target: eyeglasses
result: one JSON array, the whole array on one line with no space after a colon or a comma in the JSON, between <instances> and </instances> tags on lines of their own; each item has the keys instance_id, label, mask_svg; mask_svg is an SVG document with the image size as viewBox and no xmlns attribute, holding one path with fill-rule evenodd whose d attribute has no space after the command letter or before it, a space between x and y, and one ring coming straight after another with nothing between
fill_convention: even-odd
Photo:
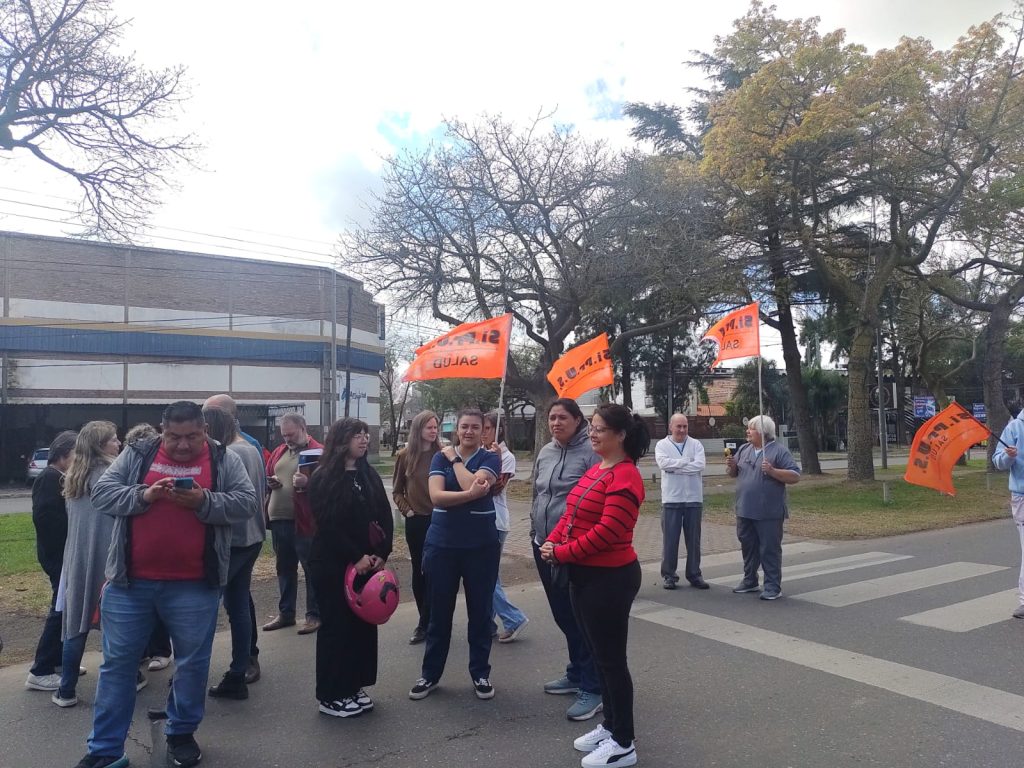
<instances>
[{"instance_id":1,"label":"eyeglasses","mask_svg":"<svg viewBox=\"0 0 1024 768\"><path fill-rule=\"evenodd\" d=\"M613 430L607 427L596 427L591 424L590 431L591 433L597 435L602 435Z\"/></svg>"}]
</instances>

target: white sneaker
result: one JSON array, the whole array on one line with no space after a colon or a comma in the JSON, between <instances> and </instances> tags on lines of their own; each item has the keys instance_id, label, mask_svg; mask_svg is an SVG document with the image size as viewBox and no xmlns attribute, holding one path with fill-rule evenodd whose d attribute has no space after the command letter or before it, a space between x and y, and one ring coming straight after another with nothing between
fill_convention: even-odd
<instances>
[{"instance_id":1,"label":"white sneaker","mask_svg":"<svg viewBox=\"0 0 1024 768\"><path fill-rule=\"evenodd\" d=\"M356 702L361 708L364 711L371 711L375 705L364 689L360 689L354 698Z\"/></svg>"},{"instance_id":2,"label":"white sneaker","mask_svg":"<svg viewBox=\"0 0 1024 768\"><path fill-rule=\"evenodd\" d=\"M55 691L59 689L61 679L60 675L55 674L43 675L36 675L29 673L25 683L25 688L30 690L51 691Z\"/></svg>"},{"instance_id":3,"label":"white sneaker","mask_svg":"<svg viewBox=\"0 0 1024 768\"><path fill-rule=\"evenodd\" d=\"M59 690L52 694L51 699L52 703L62 708L68 708L77 705L78 701L77 696L73 696L69 698L61 697Z\"/></svg>"},{"instance_id":4,"label":"white sneaker","mask_svg":"<svg viewBox=\"0 0 1024 768\"><path fill-rule=\"evenodd\" d=\"M148 667L148 671L157 671L165 669L170 665L170 658L168 657L157 656L152 658L149 662Z\"/></svg>"},{"instance_id":5,"label":"white sneaker","mask_svg":"<svg viewBox=\"0 0 1024 768\"><path fill-rule=\"evenodd\" d=\"M573 744L574 748L578 751L585 752L591 752L597 749L600 744L606 740L612 738L611 732L606 729L602 723L586 734L576 739Z\"/></svg>"},{"instance_id":6,"label":"white sneaker","mask_svg":"<svg viewBox=\"0 0 1024 768\"><path fill-rule=\"evenodd\" d=\"M595 750L584 756L581 762L582 768L600 768L610 766L618 767L623 766L634 766L637 761L635 746L622 747L612 738L608 738L599 745Z\"/></svg>"}]
</instances>

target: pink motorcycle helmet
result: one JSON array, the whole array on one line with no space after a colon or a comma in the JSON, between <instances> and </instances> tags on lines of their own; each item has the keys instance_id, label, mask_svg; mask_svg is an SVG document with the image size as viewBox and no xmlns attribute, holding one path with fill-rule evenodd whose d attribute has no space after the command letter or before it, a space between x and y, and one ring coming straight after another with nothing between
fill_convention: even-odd
<instances>
[{"instance_id":1,"label":"pink motorcycle helmet","mask_svg":"<svg viewBox=\"0 0 1024 768\"><path fill-rule=\"evenodd\" d=\"M394 572L386 568L368 576L358 576L353 564L349 564L346 569L345 578L345 595L349 606L358 617L367 623L379 625L385 624L399 606L399 583Z\"/></svg>"}]
</instances>

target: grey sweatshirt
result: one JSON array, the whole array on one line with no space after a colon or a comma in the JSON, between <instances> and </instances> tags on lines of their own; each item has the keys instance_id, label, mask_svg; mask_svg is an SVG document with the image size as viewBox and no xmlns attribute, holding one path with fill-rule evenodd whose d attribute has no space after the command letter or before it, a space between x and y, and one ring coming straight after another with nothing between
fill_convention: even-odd
<instances>
[{"instance_id":1,"label":"grey sweatshirt","mask_svg":"<svg viewBox=\"0 0 1024 768\"><path fill-rule=\"evenodd\" d=\"M534 494L531 512L531 538L539 545L545 541L557 524L565 510L568 494L589 468L600 461L600 457L594 453L589 438L589 428L585 426L574 435L564 447L554 440L542 447L537 456L534 468Z\"/></svg>"},{"instance_id":2,"label":"grey sweatshirt","mask_svg":"<svg viewBox=\"0 0 1024 768\"><path fill-rule=\"evenodd\" d=\"M93 488L91 498L96 509L115 518L111 544L106 566L106 579L123 587L128 583L131 521L133 517L144 514L150 506L142 497L147 486L143 484L143 479L157 452L160 437L153 440L132 444L122 452ZM214 489L204 491L205 501L195 512L198 519L213 530L212 552L208 551L204 559L208 567L206 577L211 586L224 585L227 579L232 537L232 525L256 514L257 495L241 460L215 441L209 440L214 478Z\"/></svg>"}]
</instances>

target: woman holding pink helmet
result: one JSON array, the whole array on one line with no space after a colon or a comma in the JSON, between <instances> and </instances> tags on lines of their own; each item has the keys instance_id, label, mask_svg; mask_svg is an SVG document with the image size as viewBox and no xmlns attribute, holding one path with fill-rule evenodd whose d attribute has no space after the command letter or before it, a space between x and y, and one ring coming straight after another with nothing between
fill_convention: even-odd
<instances>
[{"instance_id":1,"label":"woman holding pink helmet","mask_svg":"<svg viewBox=\"0 0 1024 768\"><path fill-rule=\"evenodd\" d=\"M311 478L308 491L316 527L309 561L320 600L321 626L317 636L316 661L316 694L321 714L337 717L354 717L372 709L374 704L364 689L376 683L377 665L377 625L397 603L397 586L390 573L382 571L392 548L393 530L392 512L381 478L365 459L370 438L367 423L349 417L335 422L328 432L319 465ZM359 604L360 598L379 600L380 604ZM350 604L347 592L354 593Z\"/></svg>"}]
</instances>

